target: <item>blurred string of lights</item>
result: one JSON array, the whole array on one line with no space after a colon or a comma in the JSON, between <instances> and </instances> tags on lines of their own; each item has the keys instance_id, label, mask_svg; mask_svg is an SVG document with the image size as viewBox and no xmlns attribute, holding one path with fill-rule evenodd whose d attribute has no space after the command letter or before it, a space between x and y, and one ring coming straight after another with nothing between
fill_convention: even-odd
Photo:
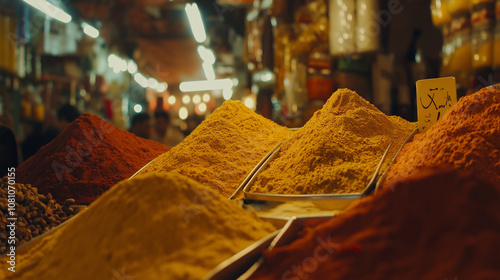
<instances>
[{"instance_id":1,"label":"blurred string of lights","mask_svg":"<svg viewBox=\"0 0 500 280\"><path fill-rule=\"evenodd\" d=\"M238 82L237 78L229 79L216 79L214 68L214 64L216 60L214 52L203 45L207 38L201 14L196 3L189 3L184 7L189 21L194 38L199 44L197 50L202 62L202 68L207 80L203 81L191 81L181 82L179 86L181 92L191 92L217 90L222 90L222 96L225 100L229 100L233 94L233 86L237 86ZM146 88L150 88L158 92L165 92L168 88L168 84L164 82L159 82L153 77L148 78L138 71L137 64L132 60L127 60L120 57L115 54L108 55L108 67L112 69L114 73L128 72L141 87ZM22 0L36 9L44 13L48 16L64 23L68 23L72 21L72 17L64 11L63 5L55 5L45 0ZM197 106L198 112L204 113L207 108L206 103L210 101L210 94L204 93L202 97L198 96L192 100ZM95 39L99 37L99 29L86 22L82 21L80 25L84 33L88 36ZM179 117L185 120L188 116L188 111L186 107L181 107L179 111ZM172 95L168 97L168 102L171 106L176 103L176 97ZM186 95L181 99L185 105L190 102L191 98ZM141 112L143 107L139 104L134 105L134 111ZM245 104L251 105L251 102L245 100Z\"/></svg>"},{"instance_id":2,"label":"blurred string of lights","mask_svg":"<svg viewBox=\"0 0 500 280\"><path fill-rule=\"evenodd\" d=\"M155 79L151 77L147 79L145 76L138 72L137 64L132 60L126 60L114 54L110 54L108 57L108 66L112 69L114 73L118 73L127 71L133 76L135 81L144 88L148 87L159 92L163 92L168 89L168 84L164 82L159 82ZM57 5L45 0L22 0L26 3L50 17L61 22L66 23L71 22L73 18L65 11L62 2L58 0ZM84 34L95 39L99 37L99 30L87 22L82 21L80 25Z\"/></svg>"}]
</instances>

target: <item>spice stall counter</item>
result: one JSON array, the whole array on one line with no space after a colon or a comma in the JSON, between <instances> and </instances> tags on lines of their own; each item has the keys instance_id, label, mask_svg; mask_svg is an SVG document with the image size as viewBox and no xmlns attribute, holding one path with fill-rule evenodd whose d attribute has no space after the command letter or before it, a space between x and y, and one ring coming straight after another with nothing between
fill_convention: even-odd
<instances>
[{"instance_id":1,"label":"spice stall counter","mask_svg":"<svg viewBox=\"0 0 500 280\"><path fill-rule=\"evenodd\" d=\"M500 260L479 240L488 240L488 244L499 244L500 209L500 91L485 89L462 99L441 119L425 133L416 134L409 142L402 145L416 126L397 117L386 116L353 92L344 89L336 92L305 126L293 132L259 116L239 102L227 101L175 148L151 149L149 142L141 142L150 153L139 163L123 158L131 155L126 144L115 139L113 128L88 115L71 125L88 123L91 130L73 130L71 134L63 133L43 149L29 168L45 170L44 176L52 172L55 180L49 182L39 181L41 191L59 190L59 200L83 194L96 197L87 209L16 255L19 273L9 275L10 279L68 279L109 279L113 273L126 270L127 275L144 279L200 279L226 260L242 258L251 251L265 257L250 279L280 279L285 275L300 277L289 268L296 265L312 279L323 279L326 274L336 279L453 279L453 272L462 279L475 279L474 271L487 271L496 280ZM393 142L388 154L381 170L387 170L383 181L375 193L339 207L326 200L267 202L232 201L228 198L270 150L284 139L280 153L256 178L253 187L263 193L292 195L297 194L354 193L365 187L388 145ZM307 220L312 215L328 216L325 222L314 224L306 222L289 241L267 250L268 236L282 226L293 215ZM70 164L60 183L51 167L52 162L66 163L67 155ZM4 256L0 265L0 279L5 279L6 264ZM119 175L121 179L109 187L105 183ZM317 252L321 260L313 263L308 261ZM316 249L324 241L332 247ZM111 151L117 156L100 158ZM246 260L244 265L251 265L254 260ZM471 253L476 261L467 261ZM89 174L93 174L95 180L88 180ZM244 250L260 241L253 249ZM429 265L429 262L449 265ZM76 181L83 185L71 185Z\"/></svg>"}]
</instances>

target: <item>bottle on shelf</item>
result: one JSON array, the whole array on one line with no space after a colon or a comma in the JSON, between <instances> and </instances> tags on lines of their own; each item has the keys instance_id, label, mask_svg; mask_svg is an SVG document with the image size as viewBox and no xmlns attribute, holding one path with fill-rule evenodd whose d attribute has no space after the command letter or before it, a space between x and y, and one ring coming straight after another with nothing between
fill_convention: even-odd
<instances>
[{"instance_id":1,"label":"bottle on shelf","mask_svg":"<svg viewBox=\"0 0 500 280\"><path fill-rule=\"evenodd\" d=\"M493 61L493 70L497 79L493 79L494 81L498 81L500 70L500 0L497 0L496 3L495 8L496 22L494 32L494 45L493 50L494 48Z\"/></svg>"},{"instance_id":2,"label":"bottle on shelf","mask_svg":"<svg viewBox=\"0 0 500 280\"><path fill-rule=\"evenodd\" d=\"M308 59L307 66L307 96L309 100L327 100L331 96L333 89L333 82L331 70L332 66L330 56L328 52L328 44L321 45L312 52Z\"/></svg>"},{"instance_id":3,"label":"bottle on shelf","mask_svg":"<svg viewBox=\"0 0 500 280\"><path fill-rule=\"evenodd\" d=\"M467 0L447 0L447 7L449 12L452 17L456 16L460 16L465 14L469 15L470 9L471 1Z\"/></svg>"},{"instance_id":4,"label":"bottle on shelf","mask_svg":"<svg viewBox=\"0 0 500 280\"><path fill-rule=\"evenodd\" d=\"M491 84L493 71L494 39L495 9L495 3L491 0L472 0L471 16L472 28L472 65L474 73L473 78L472 89L477 90Z\"/></svg>"},{"instance_id":5,"label":"bottle on shelf","mask_svg":"<svg viewBox=\"0 0 500 280\"><path fill-rule=\"evenodd\" d=\"M450 53L448 68L450 76L455 76L457 84L457 91L463 96L470 86L470 79L472 71L472 51L471 32L470 15L462 15L462 16L453 18L451 25L451 31L453 49L451 55Z\"/></svg>"}]
</instances>

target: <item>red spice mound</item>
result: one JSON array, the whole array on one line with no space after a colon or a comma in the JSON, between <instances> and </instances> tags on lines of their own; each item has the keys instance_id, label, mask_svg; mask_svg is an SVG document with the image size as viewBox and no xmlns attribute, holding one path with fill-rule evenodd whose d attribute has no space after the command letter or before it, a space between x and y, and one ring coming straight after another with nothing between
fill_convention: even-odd
<instances>
[{"instance_id":1,"label":"red spice mound","mask_svg":"<svg viewBox=\"0 0 500 280\"><path fill-rule=\"evenodd\" d=\"M318 225L306 228L300 233L300 237L290 244L265 253L266 259L264 265L249 279L361 279L366 280L435 279L500 279L500 255L497 249L500 245L500 190L491 184L479 180L469 174L464 174L455 169L422 169L406 179L369 197L364 199L344 213Z\"/></svg>"},{"instance_id":2,"label":"red spice mound","mask_svg":"<svg viewBox=\"0 0 500 280\"><path fill-rule=\"evenodd\" d=\"M169 150L167 146L156 142L138 137L131 133L122 130L96 116L88 114L83 114L73 122L52 141L27 160L16 169L16 182L37 186L39 193L44 194L51 193L58 203L62 203L69 198L75 199L75 204L89 204L109 188L120 181L131 176L146 164L159 155Z\"/></svg>"},{"instance_id":3,"label":"red spice mound","mask_svg":"<svg viewBox=\"0 0 500 280\"><path fill-rule=\"evenodd\" d=\"M400 177L404 178L419 168L437 165L455 167L474 172L480 177L490 181L500 187L500 90L483 89L478 92L462 98L448 111L444 117L437 122L425 133L415 135L413 141L405 145L387 174L384 185L388 185Z\"/></svg>"}]
</instances>

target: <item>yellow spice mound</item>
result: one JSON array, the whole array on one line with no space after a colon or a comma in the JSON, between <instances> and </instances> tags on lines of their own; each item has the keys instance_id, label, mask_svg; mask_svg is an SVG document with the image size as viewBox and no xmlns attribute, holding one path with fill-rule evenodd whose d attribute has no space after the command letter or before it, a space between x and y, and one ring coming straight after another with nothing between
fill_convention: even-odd
<instances>
[{"instance_id":1,"label":"yellow spice mound","mask_svg":"<svg viewBox=\"0 0 500 280\"><path fill-rule=\"evenodd\" d=\"M116 185L97 200L85 211L78 215L61 228L50 238L43 239L26 253L17 256L16 273L7 272L5 257L2 261L1 273L8 273L9 279L43 279L104 280L115 279L124 272L131 279L199 279L220 263L274 230L273 226L260 220L253 214L245 211L234 202L220 197L216 192L182 175L161 172L153 174L142 175Z\"/></svg>"},{"instance_id":2,"label":"yellow spice mound","mask_svg":"<svg viewBox=\"0 0 500 280\"><path fill-rule=\"evenodd\" d=\"M323 194L360 192L365 188L389 143L394 140L382 169L386 167L406 138L414 130L415 125L397 116L387 116L367 101L354 92L347 89L340 89L333 94L321 110L317 111L307 123L293 135L283 142L281 150L276 158L270 163L269 167L258 176L252 191L262 193L287 194Z\"/></svg>"},{"instance_id":3,"label":"yellow spice mound","mask_svg":"<svg viewBox=\"0 0 500 280\"><path fill-rule=\"evenodd\" d=\"M229 197L260 160L279 142L291 134L289 130L257 114L238 101L226 101L204 121L181 143L157 158L139 173L144 174L157 171L167 171L184 175L213 188L225 197Z\"/></svg>"}]
</instances>

